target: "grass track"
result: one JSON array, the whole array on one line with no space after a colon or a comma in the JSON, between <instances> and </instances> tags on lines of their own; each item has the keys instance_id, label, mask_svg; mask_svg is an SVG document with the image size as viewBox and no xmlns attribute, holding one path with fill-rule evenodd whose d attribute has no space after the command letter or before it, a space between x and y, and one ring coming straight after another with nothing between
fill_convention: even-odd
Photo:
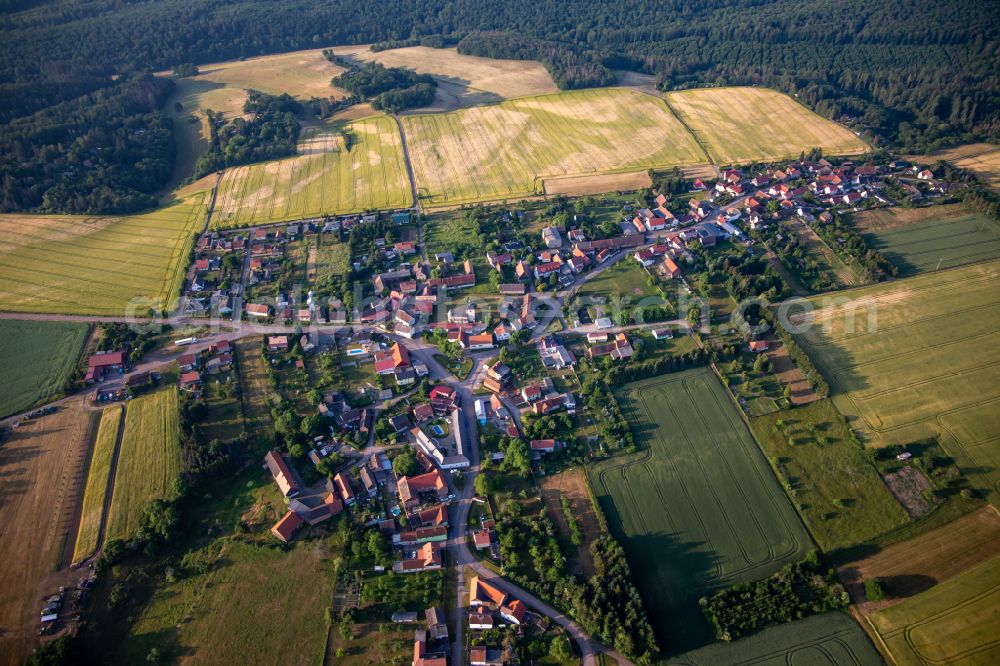
<instances>
[{"instance_id":1,"label":"grass track","mask_svg":"<svg viewBox=\"0 0 1000 666\"><path fill-rule=\"evenodd\" d=\"M804 556L812 542L717 378L706 368L629 384L621 390L621 404L644 451L627 458L614 458L591 468L594 490L616 536L622 541L634 570L643 572L643 595L661 642L672 651L691 649L710 640L710 633L696 605L699 597L737 582L759 579Z\"/></svg>"},{"instance_id":2,"label":"grass track","mask_svg":"<svg viewBox=\"0 0 1000 666\"><path fill-rule=\"evenodd\" d=\"M96 549L115 445L123 411L122 407L114 406L104 410L93 446L86 484L80 522L74 549L73 562L79 562L89 557Z\"/></svg>"},{"instance_id":3,"label":"grass track","mask_svg":"<svg viewBox=\"0 0 1000 666\"><path fill-rule=\"evenodd\" d=\"M179 431L179 401L177 388L173 386L133 399L128 405L107 530L107 540L132 537L141 520L143 509L150 500L169 497L174 479L178 477L181 469Z\"/></svg>"}]
</instances>

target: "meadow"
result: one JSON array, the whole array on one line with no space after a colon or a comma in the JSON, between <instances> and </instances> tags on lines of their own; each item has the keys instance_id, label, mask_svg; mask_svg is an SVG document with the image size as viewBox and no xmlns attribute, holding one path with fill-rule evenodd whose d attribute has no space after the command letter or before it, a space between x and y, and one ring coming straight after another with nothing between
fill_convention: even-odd
<instances>
[{"instance_id":1,"label":"meadow","mask_svg":"<svg viewBox=\"0 0 1000 666\"><path fill-rule=\"evenodd\" d=\"M75 368L89 330L87 324L2 320L0 324L0 367L0 418L23 411L40 402L59 397L64 393L67 382Z\"/></svg>"},{"instance_id":2,"label":"meadow","mask_svg":"<svg viewBox=\"0 0 1000 666\"><path fill-rule=\"evenodd\" d=\"M861 543L904 524L908 519L906 512L889 491L875 468L866 458L862 447L852 441L851 433L830 400L819 400L789 411L777 412L751 420L752 430L799 510L816 543L825 551Z\"/></svg>"},{"instance_id":3,"label":"meadow","mask_svg":"<svg viewBox=\"0 0 1000 666\"><path fill-rule=\"evenodd\" d=\"M784 666L802 664L813 666L881 666L883 660L861 628L845 613L829 612L786 624L768 628L756 634L731 643L717 643L668 659L666 663L678 666L734 666L738 664L752 664L756 666Z\"/></svg>"},{"instance_id":4,"label":"meadow","mask_svg":"<svg viewBox=\"0 0 1000 666\"><path fill-rule=\"evenodd\" d=\"M171 386L139 397L128 403L109 516L107 520L107 539L126 539L132 536L140 524L145 506L153 499L170 497L173 481L179 476L181 468L178 388Z\"/></svg>"},{"instance_id":5,"label":"meadow","mask_svg":"<svg viewBox=\"0 0 1000 666\"><path fill-rule=\"evenodd\" d=\"M448 205L542 194L544 178L572 175L588 175L704 163L708 161L699 145L659 98L632 90L616 88L584 90L518 98L491 105L438 114L404 116L402 120L420 198L430 205Z\"/></svg>"},{"instance_id":6,"label":"meadow","mask_svg":"<svg viewBox=\"0 0 1000 666\"><path fill-rule=\"evenodd\" d=\"M619 402L642 450L636 454L596 463L590 471L594 492L614 534L622 542L633 570L640 573L645 583L640 589L661 645L669 654L695 648L712 639L699 607L697 599L732 584L767 577L789 562L800 561L813 544L721 383L709 369L697 369L628 384L620 391Z\"/></svg>"},{"instance_id":7,"label":"meadow","mask_svg":"<svg viewBox=\"0 0 1000 666\"><path fill-rule=\"evenodd\" d=\"M118 432L125 409L117 406L103 410L97 434L93 444L87 476L80 519L73 554L73 562L80 562L92 555L97 547L104 506Z\"/></svg>"},{"instance_id":8,"label":"meadow","mask_svg":"<svg viewBox=\"0 0 1000 666\"><path fill-rule=\"evenodd\" d=\"M1000 658L1000 635L997 631L1000 609L1000 556L990 560L959 576L919 594L901 603L877 612L870 616L869 621L892 655L894 662L900 666L931 664L960 664L964 666L996 664Z\"/></svg>"},{"instance_id":9,"label":"meadow","mask_svg":"<svg viewBox=\"0 0 1000 666\"><path fill-rule=\"evenodd\" d=\"M970 211L960 204L914 209L891 208L868 211L854 216L853 221L871 246L882 251L891 262L898 267L902 277L1000 257L1000 223L983 214Z\"/></svg>"},{"instance_id":10,"label":"meadow","mask_svg":"<svg viewBox=\"0 0 1000 666\"><path fill-rule=\"evenodd\" d=\"M348 123L342 127L324 126L303 128L298 154L290 158L227 169L220 183L212 219L212 228L224 228L378 209L404 208L412 205L412 192L402 150L402 142L395 120L385 116ZM341 130L350 137L350 146L346 149Z\"/></svg>"},{"instance_id":11,"label":"meadow","mask_svg":"<svg viewBox=\"0 0 1000 666\"><path fill-rule=\"evenodd\" d=\"M205 218L204 193L148 213L122 217L97 217L54 215L0 215L0 311L117 316L127 315L130 302L136 303L136 314L145 315L148 308L173 309L182 286L193 234L200 230Z\"/></svg>"},{"instance_id":12,"label":"meadow","mask_svg":"<svg viewBox=\"0 0 1000 666\"><path fill-rule=\"evenodd\" d=\"M667 93L667 102L703 146L715 164L733 164L796 157L803 151L820 147L826 155L854 155L866 152L869 146L848 129L816 114L787 95L766 88L744 87L723 87L694 89Z\"/></svg>"},{"instance_id":13,"label":"meadow","mask_svg":"<svg viewBox=\"0 0 1000 666\"><path fill-rule=\"evenodd\" d=\"M809 300L817 307L811 328L796 337L828 381L835 404L869 445L905 444L935 435L975 487L989 492L991 501L996 502L1000 473L1000 291L995 288L1000 275L1000 261L991 261L860 289L837 297L839 305L818 296Z\"/></svg>"}]
</instances>

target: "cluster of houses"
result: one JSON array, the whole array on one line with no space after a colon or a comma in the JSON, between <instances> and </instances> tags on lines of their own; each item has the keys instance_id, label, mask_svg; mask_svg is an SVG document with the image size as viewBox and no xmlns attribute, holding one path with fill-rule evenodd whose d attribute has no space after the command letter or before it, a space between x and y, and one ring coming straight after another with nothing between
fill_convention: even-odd
<instances>
[{"instance_id":1,"label":"cluster of houses","mask_svg":"<svg viewBox=\"0 0 1000 666\"><path fill-rule=\"evenodd\" d=\"M477 575L469 582L469 606L468 625L470 632L481 632L504 626L512 626L520 630L531 621L532 616L524 602L503 591L495 584ZM507 653L502 646L486 646L480 645L469 647L468 663L474 666L502 666L512 661L513 655Z\"/></svg>"},{"instance_id":2,"label":"cluster of houses","mask_svg":"<svg viewBox=\"0 0 1000 666\"><path fill-rule=\"evenodd\" d=\"M465 431L458 393L451 386L439 385L432 388L430 394L431 403L417 406L412 409L415 425L409 429L410 438L422 452L444 470L460 469L469 467L470 463L467 453L468 445L468 437Z\"/></svg>"},{"instance_id":3,"label":"cluster of houses","mask_svg":"<svg viewBox=\"0 0 1000 666\"><path fill-rule=\"evenodd\" d=\"M436 607L425 610L426 629L418 629L415 633L412 666L447 666L447 656L449 649L449 637L446 619L442 610Z\"/></svg>"},{"instance_id":4,"label":"cluster of houses","mask_svg":"<svg viewBox=\"0 0 1000 666\"><path fill-rule=\"evenodd\" d=\"M200 393L203 375L215 375L231 371L233 363L232 348L230 340L222 340L202 351L197 351L186 353L178 358L179 380L180 390L196 395Z\"/></svg>"}]
</instances>

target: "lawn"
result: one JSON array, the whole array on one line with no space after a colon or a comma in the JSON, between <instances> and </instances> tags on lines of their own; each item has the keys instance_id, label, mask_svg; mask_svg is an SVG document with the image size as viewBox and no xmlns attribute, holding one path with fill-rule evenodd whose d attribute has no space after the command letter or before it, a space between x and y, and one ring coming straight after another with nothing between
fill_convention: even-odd
<instances>
[{"instance_id":1,"label":"lawn","mask_svg":"<svg viewBox=\"0 0 1000 666\"><path fill-rule=\"evenodd\" d=\"M0 251L0 311L120 316L131 314L145 315L148 309L173 309L185 274L193 234L200 229L206 212L203 192L149 213L121 217L98 217L55 215L0 215L0 235L5 239Z\"/></svg>"},{"instance_id":2,"label":"lawn","mask_svg":"<svg viewBox=\"0 0 1000 666\"><path fill-rule=\"evenodd\" d=\"M906 512L889 491L873 465L866 459L862 447L852 441L851 433L830 400L820 400L789 411L770 414L751 420L751 427L758 441L782 480L789 495L798 508L816 543L826 551L859 543L900 526L908 520Z\"/></svg>"},{"instance_id":3,"label":"lawn","mask_svg":"<svg viewBox=\"0 0 1000 666\"><path fill-rule=\"evenodd\" d=\"M1000 661L1000 634L996 631L1000 618L1000 556L994 558L951 580L936 586L901 603L873 614L869 619L899 666L934 664L992 665Z\"/></svg>"},{"instance_id":4,"label":"lawn","mask_svg":"<svg viewBox=\"0 0 1000 666\"><path fill-rule=\"evenodd\" d=\"M88 332L88 326L84 324L3 320L0 324L0 367L0 418L29 408L35 404L61 396L65 390L67 381L75 368Z\"/></svg>"},{"instance_id":5,"label":"lawn","mask_svg":"<svg viewBox=\"0 0 1000 666\"><path fill-rule=\"evenodd\" d=\"M752 664L756 666L785 666L803 664L814 666L881 666L883 660L861 628L845 613L830 612L794 622L766 629L756 634L731 643L719 643L686 653L666 663L687 666L735 666L739 664Z\"/></svg>"},{"instance_id":6,"label":"lawn","mask_svg":"<svg viewBox=\"0 0 1000 666\"><path fill-rule=\"evenodd\" d=\"M93 444L86 482L80 521L74 549L73 562L80 562L93 554L97 546L104 504L107 493L109 477L118 431L125 408L116 406L105 409L102 413L96 437Z\"/></svg>"},{"instance_id":7,"label":"lawn","mask_svg":"<svg viewBox=\"0 0 1000 666\"><path fill-rule=\"evenodd\" d=\"M128 403L107 528L107 539L131 537L139 525L146 505L153 499L169 497L173 482L179 475L181 468L178 389L174 386L169 386L161 390L141 396Z\"/></svg>"},{"instance_id":8,"label":"lawn","mask_svg":"<svg viewBox=\"0 0 1000 666\"><path fill-rule=\"evenodd\" d=\"M806 531L720 382L709 369L697 369L629 384L622 388L618 398L642 450L632 456L618 456L594 465L590 471L593 487L613 534L621 541L634 571L647 583L640 588L660 644L669 654L692 649L711 640L711 633L698 607L698 598L736 583L764 578L788 563L801 560L812 544Z\"/></svg>"},{"instance_id":9,"label":"lawn","mask_svg":"<svg viewBox=\"0 0 1000 666\"><path fill-rule=\"evenodd\" d=\"M579 293L580 305L590 305L584 298L603 299L610 305L617 299L622 299L622 305L636 305L640 300L651 297L659 300L660 304L666 302L655 288L650 286L648 282L649 276L643 268L636 262L629 257L625 257L583 285ZM612 310L609 306L606 310L609 317Z\"/></svg>"},{"instance_id":10,"label":"lawn","mask_svg":"<svg viewBox=\"0 0 1000 666\"><path fill-rule=\"evenodd\" d=\"M995 287L1000 276L1000 260L911 278L852 291L850 300L844 297L815 297L809 301L819 309L814 313L816 324L796 337L829 382L834 403L870 445L904 444L935 436L976 488L987 491L995 504L1000 473L1000 290Z\"/></svg>"},{"instance_id":11,"label":"lawn","mask_svg":"<svg viewBox=\"0 0 1000 666\"><path fill-rule=\"evenodd\" d=\"M899 268L900 275L908 276L1000 257L1000 223L983 214L971 211L959 204L916 209L883 209L864 212L854 217L855 223L871 246L882 251L890 261Z\"/></svg>"},{"instance_id":12,"label":"lawn","mask_svg":"<svg viewBox=\"0 0 1000 666\"><path fill-rule=\"evenodd\" d=\"M660 99L632 90L615 88L572 91L527 97L447 113L404 116L403 122L420 197L431 206L495 200L543 193L543 179L571 175L588 175L708 162L697 142Z\"/></svg>"},{"instance_id":13,"label":"lawn","mask_svg":"<svg viewBox=\"0 0 1000 666\"><path fill-rule=\"evenodd\" d=\"M372 209L388 209L412 206L412 194L403 154L401 138L395 121L387 116L355 121L342 126L306 127L301 133L297 156L228 169L220 182L212 220L213 228L223 228L356 212ZM346 149L342 129L350 139L350 146Z\"/></svg>"},{"instance_id":14,"label":"lawn","mask_svg":"<svg viewBox=\"0 0 1000 666\"><path fill-rule=\"evenodd\" d=\"M703 88L672 92L666 95L668 104L693 133L715 163L732 164L796 157L803 151L820 147L826 155L854 155L866 152L869 146L848 129L816 114L787 95L765 88L743 87L724 87L720 88Z\"/></svg>"}]
</instances>

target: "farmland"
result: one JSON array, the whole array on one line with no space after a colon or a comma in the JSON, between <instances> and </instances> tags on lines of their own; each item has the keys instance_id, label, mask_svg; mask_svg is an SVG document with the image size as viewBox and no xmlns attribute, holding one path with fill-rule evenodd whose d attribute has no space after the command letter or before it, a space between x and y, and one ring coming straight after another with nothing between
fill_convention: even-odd
<instances>
[{"instance_id":1,"label":"farmland","mask_svg":"<svg viewBox=\"0 0 1000 666\"><path fill-rule=\"evenodd\" d=\"M890 545L863 559L846 564L839 569L839 576L862 612L866 614L883 607L898 603L935 585L945 582L983 562L1000 555L1000 515L994 507L986 506L978 510L967 514L943 526L906 541ZM884 600L867 602L864 595L863 581L877 577L882 583L886 596Z\"/></svg>"},{"instance_id":2,"label":"farmland","mask_svg":"<svg viewBox=\"0 0 1000 666\"><path fill-rule=\"evenodd\" d=\"M659 98L626 89L594 89L518 98L497 104L440 114L412 115L402 119L410 150L419 195L428 205L448 205L540 194L544 178L571 175L596 174L708 162L701 148Z\"/></svg>"},{"instance_id":3,"label":"farmland","mask_svg":"<svg viewBox=\"0 0 1000 666\"><path fill-rule=\"evenodd\" d=\"M783 666L808 663L812 666L877 666L884 663L865 634L846 613L830 612L766 629L759 633L731 643L718 643L680 655L666 663L687 666L726 666L740 664L753 664L757 666Z\"/></svg>"},{"instance_id":4,"label":"farmland","mask_svg":"<svg viewBox=\"0 0 1000 666\"><path fill-rule=\"evenodd\" d=\"M47 580L56 568L70 564L62 556L73 538L72 527L78 508L76 500L82 483L92 422L81 398L65 403L56 413L27 422L5 436L0 452L0 475L4 479L0 491L0 557L6 564L0 570L0 665L23 665L37 635L40 599L55 592L62 583Z\"/></svg>"},{"instance_id":5,"label":"farmland","mask_svg":"<svg viewBox=\"0 0 1000 666\"><path fill-rule=\"evenodd\" d=\"M916 209L888 209L868 211L854 216L854 223L863 233L871 246L880 250L900 269L900 275L912 275L1000 257L1000 223L983 214L970 211L960 204Z\"/></svg>"},{"instance_id":6,"label":"farmland","mask_svg":"<svg viewBox=\"0 0 1000 666\"><path fill-rule=\"evenodd\" d=\"M124 411L124 407L110 407L103 411L92 449L88 470L82 509L73 555L73 562L79 562L90 556L97 548L100 528L117 437Z\"/></svg>"},{"instance_id":7,"label":"farmland","mask_svg":"<svg viewBox=\"0 0 1000 666\"><path fill-rule=\"evenodd\" d=\"M755 435L785 484L818 545L827 551L863 542L901 525L907 521L907 514L886 487L875 468L865 458L862 448L851 440L850 433L830 400L820 400L787 412L779 412L753 419L751 425Z\"/></svg>"},{"instance_id":8,"label":"farmland","mask_svg":"<svg viewBox=\"0 0 1000 666\"><path fill-rule=\"evenodd\" d=\"M1000 615L1000 556L990 560L961 575L898 604L875 613L868 619L891 653L895 662L901 666L921 664L995 664L1000 658L1000 635L996 630Z\"/></svg>"},{"instance_id":9,"label":"farmland","mask_svg":"<svg viewBox=\"0 0 1000 666\"><path fill-rule=\"evenodd\" d=\"M53 215L0 215L0 311L119 316L127 314L131 302L137 314L144 315L149 307L172 309L183 281L191 238L204 222L205 208L202 193L149 213L124 217L97 217Z\"/></svg>"},{"instance_id":10,"label":"farmland","mask_svg":"<svg viewBox=\"0 0 1000 666\"><path fill-rule=\"evenodd\" d=\"M335 47L334 52L363 62L374 61L389 67L403 67L434 76L438 84L434 101L430 107L422 108L418 112L451 110L523 96L557 92L558 88L543 65L536 61L494 59L460 54L454 48L442 49L419 46L373 52L365 46Z\"/></svg>"},{"instance_id":11,"label":"farmland","mask_svg":"<svg viewBox=\"0 0 1000 666\"><path fill-rule=\"evenodd\" d=\"M403 157L401 137L394 121L386 116L347 123L342 129L350 139L350 146L345 150L345 139L338 128L326 126L304 128L297 156L284 159L233 168L226 171L220 184L212 221L213 227L231 227L336 214L359 212L364 210L409 207L412 203L412 193Z\"/></svg>"},{"instance_id":12,"label":"farmland","mask_svg":"<svg viewBox=\"0 0 1000 666\"><path fill-rule=\"evenodd\" d=\"M1000 146L983 143L975 143L939 151L927 156L915 156L908 158L922 164L931 164L938 160L944 160L958 167L971 171L977 175L981 182L995 189L1000 189Z\"/></svg>"},{"instance_id":13,"label":"farmland","mask_svg":"<svg viewBox=\"0 0 1000 666\"><path fill-rule=\"evenodd\" d=\"M107 539L127 538L133 535L141 520L145 506L153 499L169 497L174 479L180 474L179 409L177 388L172 386L132 400L127 409L107 528Z\"/></svg>"},{"instance_id":14,"label":"farmland","mask_svg":"<svg viewBox=\"0 0 1000 666\"><path fill-rule=\"evenodd\" d=\"M992 261L852 291L850 300L837 305L816 296L810 301L819 308L815 314L816 324L797 338L829 382L834 403L870 445L904 444L932 436L940 436L941 443L974 485L989 492L994 503L1000 477L1000 411L997 407L1000 396L1000 296L995 284L1000 276L1000 261Z\"/></svg>"},{"instance_id":15,"label":"farmland","mask_svg":"<svg viewBox=\"0 0 1000 666\"><path fill-rule=\"evenodd\" d=\"M666 96L667 102L697 138L715 163L730 164L794 157L813 148L821 148L826 155L851 155L866 152L868 145L846 128L814 113L788 96L769 89L748 87L725 87L696 89L672 92Z\"/></svg>"},{"instance_id":16,"label":"farmland","mask_svg":"<svg viewBox=\"0 0 1000 666\"><path fill-rule=\"evenodd\" d=\"M39 402L61 395L80 355L88 330L87 325L70 323L3 320L0 324L0 358L4 359L0 367L0 417L24 410Z\"/></svg>"},{"instance_id":17,"label":"farmland","mask_svg":"<svg viewBox=\"0 0 1000 666\"><path fill-rule=\"evenodd\" d=\"M620 400L625 417L631 422L642 452L626 458L616 458L596 464L590 471L594 490L612 531L623 544L634 571L642 572L644 600L661 643L670 652L691 649L708 641L711 635L699 610L697 598L734 583L759 579L777 571L784 564L800 560L811 545L810 539L718 379L707 369L697 369L630 384L621 390Z\"/></svg>"}]
</instances>

